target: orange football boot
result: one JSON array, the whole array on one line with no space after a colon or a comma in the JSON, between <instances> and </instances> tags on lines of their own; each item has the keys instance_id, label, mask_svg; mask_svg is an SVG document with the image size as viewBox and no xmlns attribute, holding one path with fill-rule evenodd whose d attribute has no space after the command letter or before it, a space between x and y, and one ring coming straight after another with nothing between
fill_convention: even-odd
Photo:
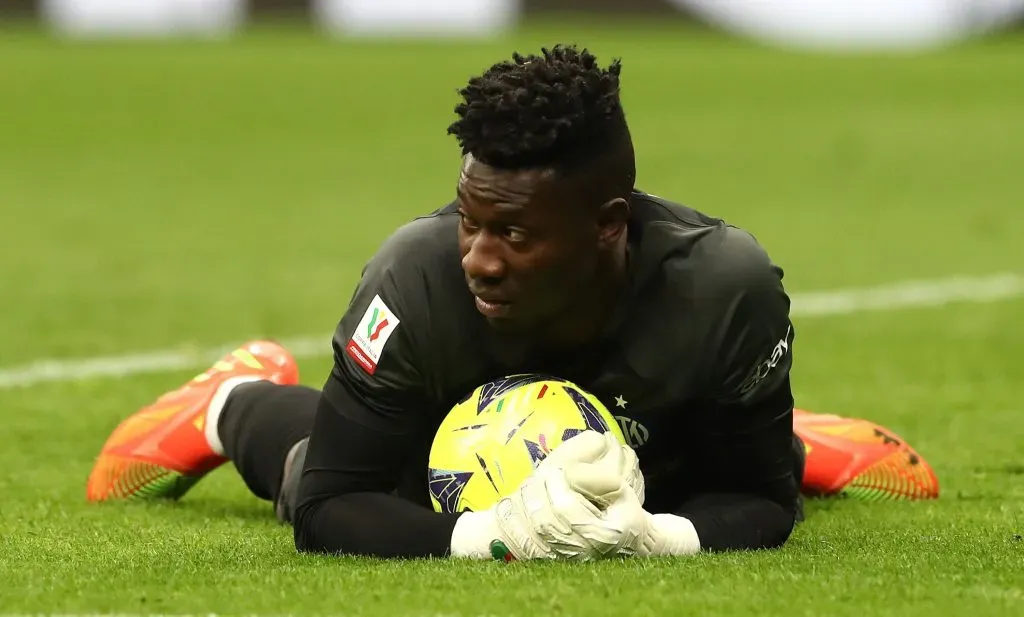
<instances>
[{"instance_id":1,"label":"orange football boot","mask_svg":"<svg viewBox=\"0 0 1024 617\"><path fill-rule=\"evenodd\" d=\"M938 481L931 467L904 439L885 428L865 420L846 418L829 414L818 414L796 409L794 413L794 431L804 444L806 459L802 491L813 496L842 495L870 500L905 499L926 499L937 498L939 493Z\"/></svg>"},{"instance_id":2,"label":"orange football boot","mask_svg":"<svg viewBox=\"0 0 1024 617\"><path fill-rule=\"evenodd\" d=\"M212 450L205 436L206 411L219 386L229 379L241 377L253 377L284 385L296 384L298 380L298 367L292 355L278 344L266 341L253 341L245 344L216 362L210 369L194 378L183 386L164 395L126 419L114 430L102 448L87 482L87 500L93 502L120 499L180 498L206 474L228 460Z\"/></svg>"}]
</instances>

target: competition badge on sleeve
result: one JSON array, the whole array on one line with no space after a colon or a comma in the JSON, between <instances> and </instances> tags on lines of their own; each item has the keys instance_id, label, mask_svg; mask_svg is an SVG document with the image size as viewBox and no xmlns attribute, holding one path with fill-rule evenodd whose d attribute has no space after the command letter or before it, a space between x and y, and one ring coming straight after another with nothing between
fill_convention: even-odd
<instances>
[{"instance_id":1,"label":"competition badge on sleeve","mask_svg":"<svg viewBox=\"0 0 1024 617\"><path fill-rule=\"evenodd\" d=\"M393 311L386 305L379 295L375 295L352 335L346 348L348 355L370 375L374 374L386 344L399 325L400 321Z\"/></svg>"}]
</instances>

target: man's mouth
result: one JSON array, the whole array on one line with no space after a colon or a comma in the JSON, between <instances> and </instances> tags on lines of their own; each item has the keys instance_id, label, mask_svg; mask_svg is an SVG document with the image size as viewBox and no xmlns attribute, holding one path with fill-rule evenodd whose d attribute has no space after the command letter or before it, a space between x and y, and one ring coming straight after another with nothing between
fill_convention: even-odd
<instances>
[{"instance_id":1,"label":"man's mouth","mask_svg":"<svg viewBox=\"0 0 1024 617\"><path fill-rule=\"evenodd\" d=\"M512 306L511 302L502 301L490 299L485 299L475 295L475 301L477 310L486 317L491 318L502 318L507 316Z\"/></svg>"}]
</instances>

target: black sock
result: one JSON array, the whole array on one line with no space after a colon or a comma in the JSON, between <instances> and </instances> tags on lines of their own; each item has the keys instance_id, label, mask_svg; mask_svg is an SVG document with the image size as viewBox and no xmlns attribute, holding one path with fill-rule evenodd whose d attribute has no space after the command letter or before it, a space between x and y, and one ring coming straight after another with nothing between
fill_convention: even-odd
<instances>
[{"instance_id":1,"label":"black sock","mask_svg":"<svg viewBox=\"0 0 1024 617\"><path fill-rule=\"evenodd\" d=\"M280 488L285 460L290 449L300 440L309 435L320 398L320 390L302 386L281 386L264 380L242 384L233 389L218 420L218 430L226 455L235 465L244 481L255 496L275 502Z\"/></svg>"}]
</instances>

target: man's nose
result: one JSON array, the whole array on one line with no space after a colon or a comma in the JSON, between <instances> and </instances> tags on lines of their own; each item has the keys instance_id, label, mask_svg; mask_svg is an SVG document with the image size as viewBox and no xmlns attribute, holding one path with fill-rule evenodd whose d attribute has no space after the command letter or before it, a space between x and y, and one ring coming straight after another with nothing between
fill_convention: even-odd
<instances>
[{"instance_id":1,"label":"man's nose","mask_svg":"<svg viewBox=\"0 0 1024 617\"><path fill-rule=\"evenodd\" d=\"M501 255L500 246L500 240L484 231L475 235L468 241L469 247L462 260L462 267L467 276L472 279L492 284L505 278L507 271L507 266Z\"/></svg>"}]
</instances>

